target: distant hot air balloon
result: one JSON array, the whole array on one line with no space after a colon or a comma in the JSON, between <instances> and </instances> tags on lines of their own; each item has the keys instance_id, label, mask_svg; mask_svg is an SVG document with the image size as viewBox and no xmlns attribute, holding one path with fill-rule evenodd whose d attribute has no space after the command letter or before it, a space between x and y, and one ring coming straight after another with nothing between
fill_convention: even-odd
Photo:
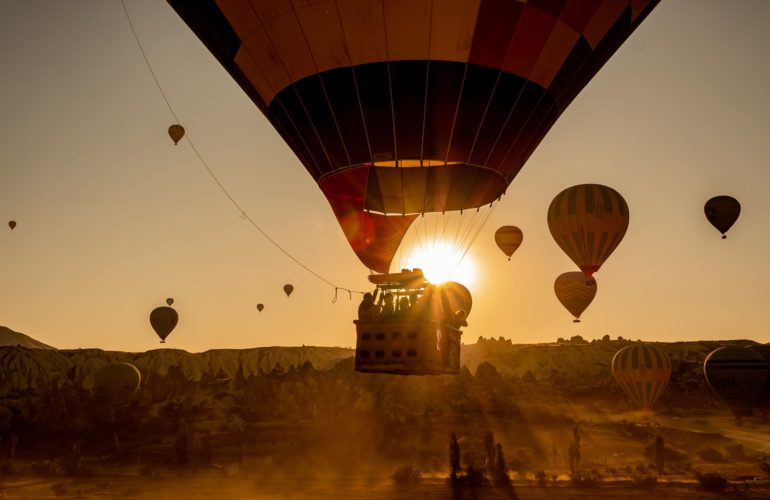
<instances>
[{"instance_id":1,"label":"distant hot air balloon","mask_svg":"<svg viewBox=\"0 0 770 500\"><path fill-rule=\"evenodd\" d=\"M575 317L574 322L580 322L580 316L592 301L596 295L597 289L597 284L595 278L588 278L580 271L564 272L557 277L554 283L554 290L558 299L565 308Z\"/></svg>"},{"instance_id":2,"label":"distant hot air balloon","mask_svg":"<svg viewBox=\"0 0 770 500\"><path fill-rule=\"evenodd\" d=\"M174 299L170 297L166 299L166 302L168 306L172 306L174 302Z\"/></svg>"},{"instance_id":3,"label":"distant hot air balloon","mask_svg":"<svg viewBox=\"0 0 770 500\"><path fill-rule=\"evenodd\" d=\"M128 403L139 388L141 377L139 370L133 365L128 363L110 363L99 368L94 374L94 393L101 394L109 399L112 404L116 405Z\"/></svg>"},{"instance_id":4,"label":"distant hot air balloon","mask_svg":"<svg viewBox=\"0 0 770 500\"><path fill-rule=\"evenodd\" d=\"M492 0L322 1L252 0L245 2L214 0L167 0L277 130L320 187L355 253L367 268L386 274L405 233L419 213L463 211L487 205L500 197L564 110L657 4L658 0L529 1L525 2Z\"/></svg>"},{"instance_id":5,"label":"distant hot air balloon","mask_svg":"<svg viewBox=\"0 0 770 500\"><path fill-rule=\"evenodd\" d=\"M173 330L177 324L178 320L178 313L171 307L162 306L153 310L150 315L150 322L157 335L161 339L160 343L165 343L165 339Z\"/></svg>"},{"instance_id":6,"label":"distant hot air balloon","mask_svg":"<svg viewBox=\"0 0 770 500\"><path fill-rule=\"evenodd\" d=\"M656 347L649 344L643 344L639 343L622 348L616 353L612 361L612 373L615 379L622 389L635 405L644 409L651 409L666 387L671 375L671 364L667 355Z\"/></svg>"},{"instance_id":7,"label":"distant hot air balloon","mask_svg":"<svg viewBox=\"0 0 770 500\"><path fill-rule=\"evenodd\" d=\"M8 225L12 231L16 226L17 225L16 221L12 220L8 222Z\"/></svg>"},{"instance_id":8,"label":"distant hot air balloon","mask_svg":"<svg viewBox=\"0 0 770 500\"><path fill-rule=\"evenodd\" d=\"M264 305L260 303L256 305L256 307L259 312L262 312L263 308L264 310Z\"/></svg>"},{"instance_id":9,"label":"distant hot air balloon","mask_svg":"<svg viewBox=\"0 0 770 500\"><path fill-rule=\"evenodd\" d=\"M612 188L597 184L584 184L570 187L558 194L550 204L547 218L550 232L557 243L588 277L595 273L618 245L625 234L629 223L629 211L626 202L620 194Z\"/></svg>"},{"instance_id":10,"label":"distant hot air balloon","mask_svg":"<svg viewBox=\"0 0 770 500\"><path fill-rule=\"evenodd\" d=\"M287 285L284 285L283 289L287 297L289 297L292 293L294 289L293 285L289 284L285 284Z\"/></svg>"},{"instance_id":11,"label":"distant hot air balloon","mask_svg":"<svg viewBox=\"0 0 770 500\"><path fill-rule=\"evenodd\" d=\"M712 389L728 406L738 420L751 414L752 408L759 402L770 374L770 366L762 354L750 348L735 346L727 346L716 349L708 355L703 364L704 374L709 385Z\"/></svg>"},{"instance_id":12,"label":"distant hot air balloon","mask_svg":"<svg viewBox=\"0 0 770 500\"><path fill-rule=\"evenodd\" d=\"M520 229L514 226L501 226L495 233L495 241L497 245L508 257L509 262L512 255L520 245L523 239L523 235Z\"/></svg>"},{"instance_id":13,"label":"distant hot air balloon","mask_svg":"<svg viewBox=\"0 0 770 500\"><path fill-rule=\"evenodd\" d=\"M714 197L708 200L703 208L707 219L722 235L722 240L727 237L725 234L736 221L740 214L741 206L739 202L734 197L722 195Z\"/></svg>"},{"instance_id":14,"label":"distant hot air balloon","mask_svg":"<svg viewBox=\"0 0 770 500\"><path fill-rule=\"evenodd\" d=\"M175 145L184 137L185 133L185 128L178 124L174 124L169 127L168 132L169 135L174 142Z\"/></svg>"},{"instance_id":15,"label":"distant hot air balloon","mask_svg":"<svg viewBox=\"0 0 770 500\"><path fill-rule=\"evenodd\" d=\"M765 417L770 417L770 375L767 381L756 405ZM770 365L770 344L758 344L747 346L747 348L759 353Z\"/></svg>"}]
</instances>

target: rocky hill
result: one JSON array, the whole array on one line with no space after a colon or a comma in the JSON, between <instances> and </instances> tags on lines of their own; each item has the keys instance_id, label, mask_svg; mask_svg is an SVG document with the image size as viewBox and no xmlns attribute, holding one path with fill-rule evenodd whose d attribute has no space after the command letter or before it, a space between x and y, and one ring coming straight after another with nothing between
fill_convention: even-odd
<instances>
[{"instance_id":1,"label":"rocky hill","mask_svg":"<svg viewBox=\"0 0 770 500\"><path fill-rule=\"evenodd\" d=\"M36 340L22 333L16 332L4 326L0 326L0 346L20 346L35 349L54 349L54 348Z\"/></svg>"}]
</instances>

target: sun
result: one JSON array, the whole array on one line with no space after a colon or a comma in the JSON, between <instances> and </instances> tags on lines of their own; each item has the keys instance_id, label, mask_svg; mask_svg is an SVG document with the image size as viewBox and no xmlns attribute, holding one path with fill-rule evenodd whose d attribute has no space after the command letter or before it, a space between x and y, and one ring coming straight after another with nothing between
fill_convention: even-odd
<instances>
[{"instance_id":1,"label":"sun","mask_svg":"<svg viewBox=\"0 0 770 500\"><path fill-rule=\"evenodd\" d=\"M449 281L455 281L467 286L472 285L475 279L475 265L467 254L463 255L463 251L454 245L445 241L438 241L413 248L406 262L408 268L421 268L427 280L434 284L439 284Z\"/></svg>"}]
</instances>

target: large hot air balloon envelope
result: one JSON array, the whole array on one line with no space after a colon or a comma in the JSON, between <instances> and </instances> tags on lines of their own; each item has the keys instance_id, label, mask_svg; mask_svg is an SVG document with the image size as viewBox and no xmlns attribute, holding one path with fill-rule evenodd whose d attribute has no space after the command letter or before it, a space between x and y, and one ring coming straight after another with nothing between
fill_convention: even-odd
<instances>
[{"instance_id":1,"label":"large hot air balloon envelope","mask_svg":"<svg viewBox=\"0 0 770 500\"><path fill-rule=\"evenodd\" d=\"M671 364L667 355L656 347L648 344L634 344L620 349L612 359L612 374L621 388L637 407L650 410L666 388L671 375Z\"/></svg>"},{"instance_id":2,"label":"large hot air balloon envelope","mask_svg":"<svg viewBox=\"0 0 770 500\"><path fill-rule=\"evenodd\" d=\"M128 403L139 387L141 380L141 376L139 371L134 365L127 363L110 363L99 368L94 374L94 392L105 396L115 405Z\"/></svg>"},{"instance_id":3,"label":"large hot air balloon envelope","mask_svg":"<svg viewBox=\"0 0 770 500\"><path fill-rule=\"evenodd\" d=\"M289 284L285 284L287 285L284 285L283 289L287 297L288 297L292 294L294 289L293 285Z\"/></svg>"},{"instance_id":4,"label":"large hot air balloon envelope","mask_svg":"<svg viewBox=\"0 0 770 500\"><path fill-rule=\"evenodd\" d=\"M305 1L167 0L229 72L293 150L327 198L353 250L368 268L385 273L416 213L464 210L485 205L499 198L566 107L659 2L655 0L532 0L527 2L490 0L351 0Z\"/></svg>"},{"instance_id":5,"label":"large hot air balloon envelope","mask_svg":"<svg viewBox=\"0 0 770 500\"><path fill-rule=\"evenodd\" d=\"M736 221L740 214L741 208L740 203L733 197L723 195L714 197L708 200L704 206L704 210L706 217L711 224L722 234L722 239L726 238L726 233Z\"/></svg>"},{"instance_id":6,"label":"large hot air balloon envelope","mask_svg":"<svg viewBox=\"0 0 770 500\"><path fill-rule=\"evenodd\" d=\"M762 354L750 348L734 346L725 346L715 350L705 359L703 367L705 377L710 387L730 408L737 419L751 414L752 407L756 405L760 399L770 375L770 366Z\"/></svg>"},{"instance_id":7,"label":"large hot air balloon envelope","mask_svg":"<svg viewBox=\"0 0 770 500\"><path fill-rule=\"evenodd\" d=\"M577 271L563 273L557 277L554 283L554 291L558 299L561 303L574 317L574 322L580 322L580 316L590 304L596 295L597 289L597 284L595 278L587 278L583 272Z\"/></svg>"},{"instance_id":8,"label":"large hot air balloon envelope","mask_svg":"<svg viewBox=\"0 0 770 500\"><path fill-rule=\"evenodd\" d=\"M8 222L8 225L12 231L16 226L17 225L16 221L12 220Z\"/></svg>"},{"instance_id":9,"label":"large hot air balloon envelope","mask_svg":"<svg viewBox=\"0 0 770 500\"><path fill-rule=\"evenodd\" d=\"M549 207L547 219L550 231L555 241L588 277L598 270L624 237L629 223L629 212L627 204L621 195L613 189L599 184L582 184L565 189L554 198Z\"/></svg>"},{"instance_id":10,"label":"large hot air balloon envelope","mask_svg":"<svg viewBox=\"0 0 770 500\"><path fill-rule=\"evenodd\" d=\"M509 262L512 255L523 241L523 235L520 229L514 226L501 226L495 233L495 241L497 245L508 257Z\"/></svg>"},{"instance_id":11,"label":"large hot air balloon envelope","mask_svg":"<svg viewBox=\"0 0 770 500\"><path fill-rule=\"evenodd\" d=\"M757 402L757 406L765 417L770 417L770 375L765 384L762 392ZM770 365L770 344L759 344L747 346L747 348L759 353Z\"/></svg>"},{"instance_id":12,"label":"large hot air balloon envelope","mask_svg":"<svg viewBox=\"0 0 770 500\"><path fill-rule=\"evenodd\" d=\"M168 132L169 135L174 142L175 145L184 137L185 133L185 129L181 125L177 124L174 124L169 127Z\"/></svg>"},{"instance_id":13,"label":"large hot air balloon envelope","mask_svg":"<svg viewBox=\"0 0 770 500\"><path fill-rule=\"evenodd\" d=\"M162 306L153 310L150 315L150 322L152 327L160 339L160 343L165 343L165 339L173 330L177 324L178 320L178 314L172 307Z\"/></svg>"}]
</instances>

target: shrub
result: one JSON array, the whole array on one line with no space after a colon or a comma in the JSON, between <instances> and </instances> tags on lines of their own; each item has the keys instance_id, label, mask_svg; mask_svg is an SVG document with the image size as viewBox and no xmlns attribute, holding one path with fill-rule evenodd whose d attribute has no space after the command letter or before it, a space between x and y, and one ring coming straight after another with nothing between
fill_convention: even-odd
<instances>
[{"instance_id":1,"label":"shrub","mask_svg":"<svg viewBox=\"0 0 770 500\"><path fill-rule=\"evenodd\" d=\"M577 472L571 476L571 480L574 486L578 487L587 488L597 488L600 477L595 471L585 472L586 473Z\"/></svg>"},{"instance_id":2,"label":"shrub","mask_svg":"<svg viewBox=\"0 0 770 500\"><path fill-rule=\"evenodd\" d=\"M406 464L401 464L392 475L392 479L395 484L400 486L418 483L421 479L421 473L417 469L410 465Z\"/></svg>"},{"instance_id":3,"label":"shrub","mask_svg":"<svg viewBox=\"0 0 770 500\"><path fill-rule=\"evenodd\" d=\"M719 463L725 461L725 457L719 451L714 448L710 447L705 447L698 451L697 454L700 459L706 462L713 463Z\"/></svg>"},{"instance_id":4,"label":"shrub","mask_svg":"<svg viewBox=\"0 0 770 500\"><path fill-rule=\"evenodd\" d=\"M770 457L764 456L758 458L758 464L760 469L766 477L770 478Z\"/></svg>"},{"instance_id":5,"label":"shrub","mask_svg":"<svg viewBox=\"0 0 770 500\"><path fill-rule=\"evenodd\" d=\"M711 492L722 492L727 488L728 482L724 477L717 473L697 473L696 476L700 489Z\"/></svg>"},{"instance_id":6,"label":"shrub","mask_svg":"<svg viewBox=\"0 0 770 500\"><path fill-rule=\"evenodd\" d=\"M634 483L637 488L642 489L654 489L657 484L657 477L650 475L643 476L639 476L634 478Z\"/></svg>"}]
</instances>

